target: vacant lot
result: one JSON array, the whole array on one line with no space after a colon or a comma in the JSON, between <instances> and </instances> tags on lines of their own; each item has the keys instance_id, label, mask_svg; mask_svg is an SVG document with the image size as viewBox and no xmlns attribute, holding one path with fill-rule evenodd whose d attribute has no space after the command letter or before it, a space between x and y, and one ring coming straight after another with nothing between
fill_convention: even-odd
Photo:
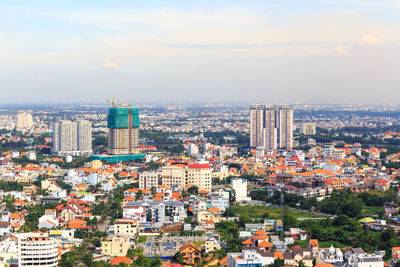
<instances>
[{"instance_id":1,"label":"vacant lot","mask_svg":"<svg viewBox=\"0 0 400 267\"><path fill-rule=\"evenodd\" d=\"M237 215L244 215L246 216L259 218L266 217L273 219L279 219L281 214L281 209L277 207L259 206L234 206L230 209ZM308 212L303 212L299 211L289 210L289 215L291 215L296 218L312 218L321 217Z\"/></svg>"}]
</instances>

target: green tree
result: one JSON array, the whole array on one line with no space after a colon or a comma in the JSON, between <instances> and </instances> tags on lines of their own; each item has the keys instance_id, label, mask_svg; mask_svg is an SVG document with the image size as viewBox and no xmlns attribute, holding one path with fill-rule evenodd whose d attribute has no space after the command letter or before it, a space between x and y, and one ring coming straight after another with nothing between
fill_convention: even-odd
<instances>
[{"instance_id":1,"label":"green tree","mask_svg":"<svg viewBox=\"0 0 400 267\"><path fill-rule=\"evenodd\" d=\"M193 186L189 188L188 188L187 192L190 194L196 194L197 195L199 190L197 186Z\"/></svg>"},{"instance_id":2,"label":"green tree","mask_svg":"<svg viewBox=\"0 0 400 267\"><path fill-rule=\"evenodd\" d=\"M266 265L269 267L280 267L284 266L284 260L282 259L276 258L272 264Z\"/></svg>"},{"instance_id":3,"label":"green tree","mask_svg":"<svg viewBox=\"0 0 400 267\"><path fill-rule=\"evenodd\" d=\"M82 259L82 262L86 264L86 266L91 266L93 262L93 254L89 252L85 254Z\"/></svg>"},{"instance_id":4,"label":"green tree","mask_svg":"<svg viewBox=\"0 0 400 267\"><path fill-rule=\"evenodd\" d=\"M181 264L185 263L184 262L184 259L183 254L178 251L173 257L173 259Z\"/></svg>"}]
</instances>

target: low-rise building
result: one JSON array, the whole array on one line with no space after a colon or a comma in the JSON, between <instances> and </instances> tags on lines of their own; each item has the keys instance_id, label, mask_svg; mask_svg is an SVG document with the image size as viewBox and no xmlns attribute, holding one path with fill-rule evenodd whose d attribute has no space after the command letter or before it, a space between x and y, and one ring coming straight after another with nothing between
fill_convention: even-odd
<instances>
[{"instance_id":1,"label":"low-rise building","mask_svg":"<svg viewBox=\"0 0 400 267\"><path fill-rule=\"evenodd\" d=\"M121 236L127 236L130 238L134 238L137 236L138 232L138 223L136 220L130 219L119 219L114 222L114 231L116 235Z\"/></svg>"},{"instance_id":2,"label":"low-rise building","mask_svg":"<svg viewBox=\"0 0 400 267\"><path fill-rule=\"evenodd\" d=\"M179 248L179 252L183 255L185 265L186 264L197 264L201 259L201 248L191 242L189 242L183 245Z\"/></svg>"},{"instance_id":3,"label":"low-rise building","mask_svg":"<svg viewBox=\"0 0 400 267\"><path fill-rule=\"evenodd\" d=\"M383 256L380 254L368 254L364 252L362 248L351 248L350 250L346 251L345 256L346 261L349 267L369 267L371 266L376 267L383 267L384 265Z\"/></svg>"},{"instance_id":4,"label":"low-rise building","mask_svg":"<svg viewBox=\"0 0 400 267\"><path fill-rule=\"evenodd\" d=\"M101 241L101 252L103 255L116 256L125 256L129 248L129 240L127 237L117 236L112 236Z\"/></svg>"},{"instance_id":5,"label":"low-rise building","mask_svg":"<svg viewBox=\"0 0 400 267\"><path fill-rule=\"evenodd\" d=\"M47 233L24 233L19 235L18 240L18 266L45 266L54 267L58 266L58 247L57 242L54 238L49 238Z\"/></svg>"}]
</instances>

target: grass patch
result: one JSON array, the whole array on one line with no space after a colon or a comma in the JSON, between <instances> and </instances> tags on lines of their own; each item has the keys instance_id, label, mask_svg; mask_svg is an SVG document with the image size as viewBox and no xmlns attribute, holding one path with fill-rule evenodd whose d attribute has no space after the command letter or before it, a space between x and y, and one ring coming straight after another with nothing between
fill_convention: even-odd
<instances>
[{"instance_id":1,"label":"grass patch","mask_svg":"<svg viewBox=\"0 0 400 267\"><path fill-rule=\"evenodd\" d=\"M377 215L380 213L378 212L384 212L384 208L382 207L370 206L366 206L364 205L361 211L362 216L364 217L368 216Z\"/></svg>"},{"instance_id":2,"label":"grass patch","mask_svg":"<svg viewBox=\"0 0 400 267\"><path fill-rule=\"evenodd\" d=\"M246 216L259 218L266 217L265 215L268 215L268 218L275 219L279 219L281 216L281 209L277 207L259 206L233 206L229 208L237 215L242 215ZM308 212L303 212L299 211L289 210L289 215L290 215L296 218L314 218L321 217Z\"/></svg>"},{"instance_id":3,"label":"grass patch","mask_svg":"<svg viewBox=\"0 0 400 267\"><path fill-rule=\"evenodd\" d=\"M194 244L200 247L205 244L205 241L196 241L198 242L194 242Z\"/></svg>"},{"instance_id":4,"label":"grass patch","mask_svg":"<svg viewBox=\"0 0 400 267\"><path fill-rule=\"evenodd\" d=\"M319 247L322 248L330 248L331 244L332 245L336 248L342 248L349 247L349 245L346 245L336 241L319 241ZM303 248L308 248L309 244L309 240L296 240L294 245L298 245Z\"/></svg>"}]
</instances>

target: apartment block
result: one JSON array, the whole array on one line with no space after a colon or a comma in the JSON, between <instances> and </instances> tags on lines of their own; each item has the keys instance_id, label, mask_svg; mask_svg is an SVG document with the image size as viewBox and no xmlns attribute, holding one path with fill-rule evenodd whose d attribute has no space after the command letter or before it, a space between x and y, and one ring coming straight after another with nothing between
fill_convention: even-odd
<instances>
[{"instance_id":1,"label":"apartment block","mask_svg":"<svg viewBox=\"0 0 400 267\"><path fill-rule=\"evenodd\" d=\"M49 238L47 233L24 233L19 235L18 240L18 258L19 262L18 266L45 266L54 267L58 266L58 247L56 239Z\"/></svg>"}]
</instances>

